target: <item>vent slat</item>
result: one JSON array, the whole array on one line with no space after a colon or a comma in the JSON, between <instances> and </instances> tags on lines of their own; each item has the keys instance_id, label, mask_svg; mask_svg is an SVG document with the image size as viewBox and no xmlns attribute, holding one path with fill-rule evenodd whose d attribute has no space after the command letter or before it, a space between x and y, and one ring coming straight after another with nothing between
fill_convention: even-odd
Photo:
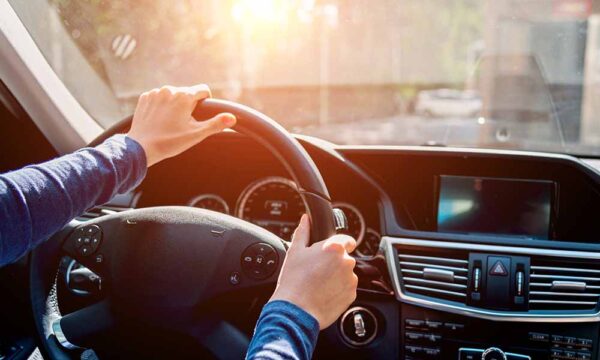
<instances>
[{"instance_id":1,"label":"vent slat","mask_svg":"<svg viewBox=\"0 0 600 360\"><path fill-rule=\"evenodd\" d=\"M540 266L530 266L531 270L539 271L544 270L544 271L563 272L570 272L589 273L593 273L600 274L600 270L594 269L569 268L562 267Z\"/></svg>"},{"instance_id":2,"label":"vent slat","mask_svg":"<svg viewBox=\"0 0 600 360\"><path fill-rule=\"evenodd\" d=\"M554 304L575 305L586 305L590 306L590 305L594 306L598 303L596 302L580 301L575 301L555 300L530 300L529 303L532 304Z\"/></svg>"},{"instance_id":3,"label":"vent slat","mask_svg":"<svg viewBox=\"0 0 600 360\"><path fill-rule=\"evenodd\" d=\"M530 277L534 279L558 279L571 280L596 281L600 281L600 278L592 277L579 276L563 275L540 274L531 274Z\"/></svg>"},{"instance_id":4,"label":"vent slat","mask_svg":"<svg viewBox=\"0 0 600 360\"><path fill-rule=\"evenodd\" d=\"M468 260L456 259L455 259L440 257L422 256L418 255L400 254L399 253L399 258L403 259L420 260L427 261L431 261L435 263L444 263L461 264L465 266L468 266Z\"/></svg>"},{"instance_id":5,"label":"vent slat","mask_svg":"<svg viewBox=\"0 0 600 360\"><path fill-rule=\"evenodd\" d=\"M442 265L430 264L424 263L410 262L400 261L400 266L419 267L423 268L426 267L440 269L454 271L464 273L468 272L468 268L460 268Z\"/></svg>"},{"instance_id":6,"label":"vent slat","mask_svg":"<svg viewBox=\"0 0 600 360\"><path fill-rule=\"evenodd\" d=\"M600 294L592 293L574 293L562 292L540 291L530 291L530 295L545 296L564 296L569 297L567 296L580 297L599 297L600 295Z\"/></svg>"},{"instance_id":7,"label":"vent slat","mask_svg":"<svg viewBox=\"0 0 600 360\"><path fill-rule=\"evenodd\" d=\"M421 291L434 293L447 295L459 297L466 297L466 294L457 292L440 289L429 287L420 286L412 285L405 285L405 288L413 289L417 290L421 290Z\"/></svg>"},{"instance_id":8,"label":"vent slat","mask_svg":"<svg viewBox=\"0 0 600 360\"><path fill-rule=\"evenodd\" d=\"M414 283L425 284L449 288L460 289L467 289L467 286L463 284L449 283L442 282L438 281L423 279L418 278L404 277L404 281Z\"/></svg>"}]
</instances>

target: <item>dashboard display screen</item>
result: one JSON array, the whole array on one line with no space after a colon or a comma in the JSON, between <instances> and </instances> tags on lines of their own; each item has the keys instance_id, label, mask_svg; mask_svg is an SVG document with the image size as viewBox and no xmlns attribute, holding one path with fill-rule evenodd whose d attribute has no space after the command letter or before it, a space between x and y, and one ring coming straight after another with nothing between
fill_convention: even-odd
<instances>
[{"instance_id":1,"label":"dashboard display screen","mask_svg":"<svg viewBox=\"0 0 600 360\"><path fill-rule=\"evenodd\" d=\"M512 235L538 239L548 239L551 222L552 207L554 190L554 183L549 181L453 176L441 175L439 179L439 183L437 215L437 231L450 232Z\"/></svg>"}]
</instances>

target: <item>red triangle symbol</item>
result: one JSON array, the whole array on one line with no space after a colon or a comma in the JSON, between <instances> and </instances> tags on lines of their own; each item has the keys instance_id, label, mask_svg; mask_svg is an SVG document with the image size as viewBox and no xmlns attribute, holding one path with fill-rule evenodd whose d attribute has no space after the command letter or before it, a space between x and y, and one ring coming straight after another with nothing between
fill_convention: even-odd
<instances>
[{"instance_id":1,"label":"red triangle symbol","mask_svg":"<svg viewBox=\"0 0 600 360\"><path fill-rule=\"evenodd\" d=\"M508 273L502 261L498 260L493 266L490 272L491 275L506 276Z\"/></svg>"}]
</instances>

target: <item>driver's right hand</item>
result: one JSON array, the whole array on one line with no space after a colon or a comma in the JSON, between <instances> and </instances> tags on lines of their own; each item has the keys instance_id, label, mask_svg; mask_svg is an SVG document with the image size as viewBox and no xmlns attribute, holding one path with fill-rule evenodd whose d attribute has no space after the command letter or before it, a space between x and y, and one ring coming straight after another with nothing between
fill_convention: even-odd
<instances>
[{"instance_id":1,"label":"driver's right hand","mask_svg":"<svg viewBox=\"0 0 600 360\"><path fill-rule=\"evenodd\" d=\"M356 242L352 237L345 235L336 235L328 239L309 245L310 233L310 224L307 214L301 218L300 223L293 236L291 245L285 258L276 288L270 300L285 300L298 306L316 318L321 330L331 325L356 298L358 278L353 271L356 261L349 254L356 246Z\"/></svg>"}]
</instances>

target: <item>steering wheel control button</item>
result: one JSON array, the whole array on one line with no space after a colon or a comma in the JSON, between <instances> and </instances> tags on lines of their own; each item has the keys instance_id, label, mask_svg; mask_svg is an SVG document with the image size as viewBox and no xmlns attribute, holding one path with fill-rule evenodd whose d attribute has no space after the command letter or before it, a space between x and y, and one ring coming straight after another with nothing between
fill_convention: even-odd
<instances>
[{"instance_id":1,"label":"steering wheel control button","mask_svg":"<svg viewBox=\"0 0 600 360\"><path fill-rule=\"evenodd\" d=\"M241 277L239 272L235 272L235 271L230 273L228 279L230 284L233 285L238 285L241 281Z\"/></svg>"},{"instance_id":2,"label":"steering wheel control button","mask_svg":"<svg viewBox=\"0 0 600 360\"><path fill-rule=\"evenodd\" d=\"M278 260L278 256L276 250L271 245L264 243L258 243L248 247L243 253L241 259L241 265L244 272L250 277L256 280L261 280L267 278L273 274L277 268Z\"/></svg>"},{"instance_id":3,"label":"steering wheel control button","mask_svg":"<svg viewBox=\"0 0 600 360\"><path fill-rule=\"evenodd\" d=\"M92 252L91 247L87 245L84 245L78 249L78 253L83 256L87 256L91 254Z\"/></svg>"},{"instance_id":4,"label":"steering wheel control button","mask_svg":"<svg viewBox=\"0 0 600 360\"><path fill-rule=\"evenodd\" d=\"M100 227L96 225L87 225L78 229L74 232L72 236L72 240L71 251L81 256L89 256L97 251L101 243L102 237L102 233Z\"/></svg>"},{"instance_id":5,"label":"steering wheel control button","mask_svg":"<svg viewBox=\"0 0 600 360\"><path fill-rule=\"evenodd\" d=\"M360 347L369 345L376 337L378 329L378 321L375 315L369 310L363 307L356 306L347 310L342 316L339 325L340 332L345 342L351 346ZM423 349L421 348L415 351L420 354Z\"/></svg>"}]
</instances>

